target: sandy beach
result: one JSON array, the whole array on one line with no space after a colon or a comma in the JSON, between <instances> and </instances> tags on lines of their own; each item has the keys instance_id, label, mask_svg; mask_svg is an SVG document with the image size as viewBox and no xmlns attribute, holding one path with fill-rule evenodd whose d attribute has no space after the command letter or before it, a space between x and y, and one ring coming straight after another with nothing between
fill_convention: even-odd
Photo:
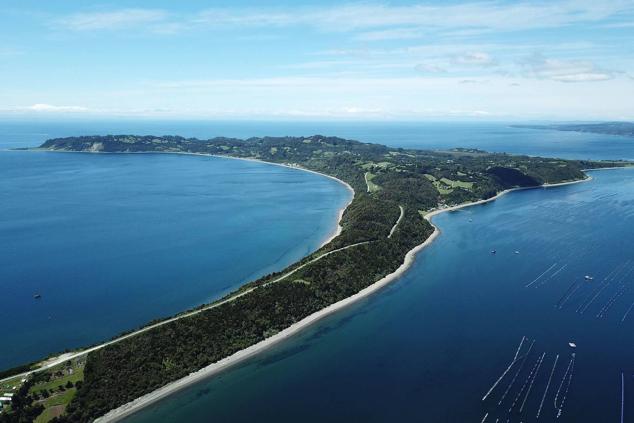
<instances>
[{"instance_id":1,"label":"sandy beach","mask_svg":"<svg viewBox=\"0 0 634 423\"><path fill-rule=\"evenodd\" d=\"M440 231L432 222L432 218L439 214L491 202L511 192L516 191L530 189L549 188L590 181L593 178L589 176L583 180L552 184L546 184L534 187L526 187L510 189L501 192L491 198L430 211L424 217L434 226L434 232L421 244L407 252L400 267L393 272L355 294L329 306L297 322L273 336L262 341L180 379L113 410L96 420L98 422L112 422L119 421L132 414L182 389L202 380L209 378L246 359L294 335L314 323L378 291L390 283L398 279L409 269L415 258L416 254L428 246L440 235ZM309 171L300 167L288 166L289 167ZM345 185L350 186L341 181L339 181ZM335 179L328 175L323 175Z\"/></svg>"},{"instance_id":2,"label":"sandy beach","mask_svg":"<svg viewBox=\"0 0 634 423\"><path fill-rule=\"evenodd\" d=\"M490 202L495 200L511 192L524 190L537 189L544 189L575 184L592 181L592 176L587 175L586 179L550 184L548 183L532 187L519 187L505 190L490 198L462 204L445 208L441 208L428 212L425 216L426 219L431 222L431 218L436 215L442 213L482 204Z\"/></svg>"}]
</instances>

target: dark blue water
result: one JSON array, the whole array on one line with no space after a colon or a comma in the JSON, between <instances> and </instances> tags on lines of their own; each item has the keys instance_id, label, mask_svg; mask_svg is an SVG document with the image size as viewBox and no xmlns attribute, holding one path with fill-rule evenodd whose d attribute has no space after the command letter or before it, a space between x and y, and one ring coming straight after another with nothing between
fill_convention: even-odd
<instances>
[{"instance_id":1,"label":"dark blue water","mask_svg":"<svg viewBox=\"0 0 634 423\"><path fill-rule=\"evenodd\" d=\"M8 325L0 344L0 368L39 358L48 354L101 341L160 317L165 317L219 297L260 276L283 268L316 249L335 228L338 211L349 199L349 192L336 181L308 173L281 167L229 159L170 155L107 155L0 151L0 320Z\"/></svg>"},{"instance_id":2,"label":"dark blue water","mask_svg":"<svg viewBox=\"0 0 634 423\"><path fill-rule=\"evenodd\" d=\"M510 194L493 203L435 217L435 222L444 232L429 248L419 254L413 267L402 279L375 295L315 325L300 335L219 376L189 389L130 418L129 422L172 421L277 421L378 421L479 422L488 411L488 421L534 421L557 353L560 357L539 421L556 421L555 396L559 390L558 407L563 409L560 421L577 422L619 421L622 369L628 386L633 388L634 314L621 321L634 297L634 236L634 170L594 172L592 182L556 188L529 190ZM535 342L523 368L517 363L485 402L480 400L511 361L523 335ZM582 313L576 311L604 283L602 279L616 268L618 274ZM543 352L545 356L520 414L529 384L529 374ZM580 287L561 309L554 307L574 282ZM626 395L626 413L634 417L634 393ZM501 405L497 405L517 369L522 369ZM573 351L576 355L569 390L566 373ZM601 319L595 316L620 292L618 298ZM556 262L552 270L529 287L524 287ZM594 276L592 283L584 280L585 274ZM529 349L526 341L520 357ZM576 342L575 350L567 342Z\"/></svg>"}]
</instances>

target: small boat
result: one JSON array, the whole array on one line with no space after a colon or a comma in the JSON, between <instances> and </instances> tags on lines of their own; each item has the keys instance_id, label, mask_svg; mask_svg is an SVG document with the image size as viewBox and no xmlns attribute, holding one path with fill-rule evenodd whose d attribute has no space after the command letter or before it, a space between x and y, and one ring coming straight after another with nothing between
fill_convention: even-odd
<instances>
[{"instance_id":1,"label":"small boat","mask_svg":"<svg viewBox=\"0 0 634 423\"><path fill-rule=\"evenodd\" d=\"M573 342L569 342L568 345L572 348L576 348L576 344Z\"/></svg>"},{"instance_id":2,"label":"small boat","mask_svg":"<svg viewBox=\"0 0 634 423\"><path fill-rule=\"evenodd\" d=\"M519 255L520 253L517 249L514 253L514 254Z\"/></svg>"},{"instance_id":3,"label":"small boat","mask_svg":"<svg viewBox=\"0 0 634 423\"><path fill-rule=\"evenodd\" d=\"M496 250L491 250L491 254L496 254Z\"/></svg>"},{"instance_id":4,"label":"small boat","mask_svg":"<svg viewBox=\"0 0 634 423\"><path fill-rule=\"evenodd\" d=\"M587 275L583 278L588 281L592 281L593 279L593 277L589 275Z\"/></svg>"},{"instance_id":5,"label":"small boat","mask_svg":"<svg viewBox=\"0 0 634 423\"><path fill-rule=\"evenodd\" d=\"M41 297L41 294L37 293L33 295L33 298L36 299L41 299L42 295Z\"/></svg>"}]
</instances>

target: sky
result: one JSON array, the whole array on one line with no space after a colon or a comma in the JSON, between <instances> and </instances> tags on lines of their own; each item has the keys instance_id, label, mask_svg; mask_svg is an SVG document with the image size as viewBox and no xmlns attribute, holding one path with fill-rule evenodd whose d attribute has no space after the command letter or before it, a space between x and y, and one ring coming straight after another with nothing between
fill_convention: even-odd
<instances>
[{"instance_id":1,"label":"sky","mask_svg":"<svg viewBox=\"0 0 634 423\"><path fill-rule=\"evenodd\" d=\"M343 2L339 1L175 1L3 0L0 4L0 117L123 117L209 119L263 119L414 120L433 119L530 120L634 120L634 0L570 1L424 1Z\"/></svg>"}]
</instances>

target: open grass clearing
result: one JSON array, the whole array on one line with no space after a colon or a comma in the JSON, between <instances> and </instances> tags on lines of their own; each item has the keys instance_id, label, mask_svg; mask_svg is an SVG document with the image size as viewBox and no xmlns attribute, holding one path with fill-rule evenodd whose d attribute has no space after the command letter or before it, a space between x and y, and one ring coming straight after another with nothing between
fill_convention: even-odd
<instances>
[{"instance_id":1,"label":"open grass clearing","mask_svg":"<svg viewBox=\"0 0 634 423\"><path fill-rule=\"evenodd\" d=\"M365 180L367 185L368 191L370 193L378 191L382 188L381 187L373 182L373 180L376 176L376 175L366 171L365 176Z\"/></svg>"}]
</instances>

